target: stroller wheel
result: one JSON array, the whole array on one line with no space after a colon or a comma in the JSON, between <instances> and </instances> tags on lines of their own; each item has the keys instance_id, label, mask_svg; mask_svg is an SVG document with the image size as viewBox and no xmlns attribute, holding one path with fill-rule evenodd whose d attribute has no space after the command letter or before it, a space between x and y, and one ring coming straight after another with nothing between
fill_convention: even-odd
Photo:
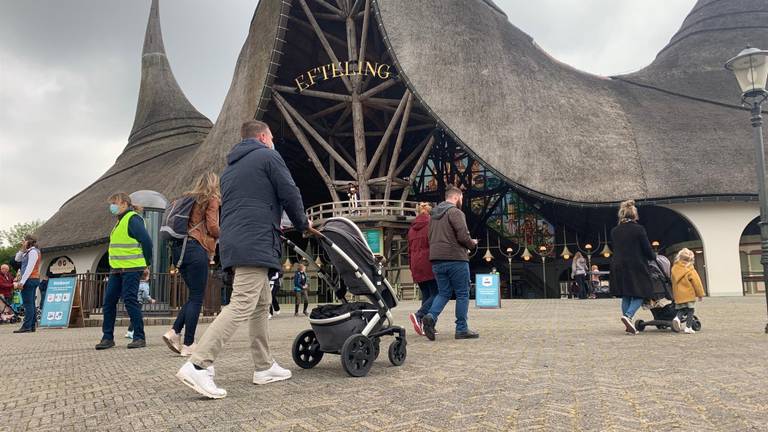
<instances>
[{"instance_id":1,"label":"stroller wheel","mask_svg":"<svg viewBox=\"0 0 768 432\"><path fill-rule=\"evenodd\" d=\"M699 319L694 314L694 317L692 325L692 329L697 332L701 330L702 326L702 325Z\"/></svg>"},{"instance_id":2,"label":"stroller wheel","mask_svg":"<svg viewBox=\"0 0 768 432\"><path fill-rule=\"evenodd\" d=\"M646 325L644 321L639 319L634 323L636 329L641 332L645 330Z\"/></svg>"},{"instance_id":3,"label":"stroller wheel","mask_svg":"<svg viewBox=\"0 0 768 432\"><path fill-rule=\"evenodd\" d=\"M380 354L380 344L381 340L380 337L376 337L371 341L373 342L374 352L374 359L378 358Z\"/></svg>"},{"instance_id":4,"label":"stroller wheel","mask_svg":"<svg viewBox=\"0 0 768 432\"><path fill-rule=\"evenodd\" d=\"M357 377L361 377L367 375L375 359L375 350L373 342L367 337L361 334L354 334L345 341L341 351L341 360L343 368L350 376Z\"/></svg>"},{"instance_id":5,"label":"stroller wheel","mask_svg":"<svg viewBox=\"0 0 768 432\"><path fill-rule=\"evenodd\" d=\"M300 367L306 369L312 368L320 362L324 354L320 349L319 343L313 330L305 330L296 337L293 343L292 350L292 355L295 363Z\"/></svg>"},{"instance_id":6,"label":"stroller wheel","mask_svg":"<svg viewBox=\"0 0 768 432\"><path fill-rule=\"evenodd\" d=\"M404 362L407 356L406 341L398 338L390 344L388 351L389 361L395 366L401 366Z\"/></svg>"}]
</instances>

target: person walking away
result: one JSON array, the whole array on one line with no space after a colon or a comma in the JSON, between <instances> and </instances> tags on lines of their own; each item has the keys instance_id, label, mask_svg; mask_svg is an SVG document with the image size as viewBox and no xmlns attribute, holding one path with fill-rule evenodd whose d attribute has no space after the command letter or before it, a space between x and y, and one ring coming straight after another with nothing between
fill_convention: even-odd
<instances>
[{"instance_id":1,"label":"person walking away","mask_svg":"<svg viewBox=\"0 0 768 432\"><path fill-rule=\"evenodd\" d=\"M182 262L178 269L189 291L188 299L179 311L172 327L161 337L170 349L184 357L189 357L195 348L195 336L209 275L209 266L216 253L216 242L220 235L219 214L221 201L219 176L211 172L206 172L197 179L192 190L185 193L183 198L193 198L194 202L188 224L188 234L185 247L182 240L171 241L174 263ZM181 340L182 329L185 339Z\"/></svg>"},{"instance_id":2,"label":"person walking away","mask_svg":"<svg viewBox=\"0 0 768 432\"><path fill-rule=\"evenodd\" d=\"M462 190L450 185L445 192L445 201L441 203L432 211L429 229L429 241L430 249L429 256L438 286L438 294L434 299L428 313L422 319L423 331L429 340L435 341L435 323L454 292L456 296L456 304L455 308L456 322L455 339L471 339L479 337L479 333L468 328L467 319L469 300L469 283L470 279L469 264L469 251L477 246L477 241L471 238L466 223L465 214L460 210L463 200Z\"/></svg>"},{"instance_id":3,"label":"person walking away","mask_svg":"<svg viewBox=\"0 0 768 432\"><path fill-rule=\"evenodd\" d=\"M625 327L627 333L632 334L638 333L632 321L633 317L645 299L653 296L652 283L648 267L649 261L655 260L655 254L652 249L644 227L638 223L639 215L633 199L621 203L618 214L619 224L611 230L611 235L614 245L614 253L610 269L610 294L622 298L621 306L622 310L621 320Z\"/></svg>"},{"instance_id":4,"label":"person walking away","mask_svg":"<svg viewBox=\"0 0 768 432\"><path fill-rule=\"evenodd\" d=\"M284 209L298 232L309 232L312 227L305 214L301 196L281 156L274 148L272 133L266 123L252 120L244 123L241 129L242 141L233 147L227 158L227 165L221 177L221 189L222 195L220 253L222 268L234 268L234 282L230 302L206 330L189 360L177 372L176 377L183 383L206 397L217 399L225 397L228 393L214 383L212 367L226 343L242 323L247 321L249 325L250 347L255 369L252 382L256 384L265 384L291 378L291 371L280 367L273 358L268 344L268 308L271 301L268 276L269 271L280 269L282 247L279 234L280 218Z\"/></svg>"},{"instance_id":5,"label":"person walking away","mask_svg":"<svg viewBox=\"0 0 768 432\"><path fill-rule=\"evenodd\" d=\"M20 278L15 287L21 290L22 299L24 310L24 317L21 328L13 332L20 333L35 332L37 320L36 303L36 295L38 286L40 282L40 271L42 260L42 256L40 250L36 247L37 239L33 234L27 234L24 238L21 250L16 253L15 260L21 263Z\"/></svg>"},{"instance_id":6,"label":"person walking away","mask_svg":"<svg viewBox=\"0 0 768 432\"><path fill-rule=\"evenodd\" d=\"M152 241L145 227L144 219L138 214L142 209L133 206L130 196L123 192L118 192L108 198L110 212L117 218L117 222L110 235L110 241L108 249L110 272L104 296L102 334L101 340L95 347L98 351L114 347L114 329L118 301L122 299L133 329L133 340L126 347L130 349L146 347L142 313L138 298L139 285L142 274L152 261Z\"/></svg>"},{"instance_id":7,"label":"person walking away","mask_svg":"<svg viewBox=\"0 0 768 432\"><path fill-rule=\"evenodd\" d=\"M275 315L275 316L280 314L280 305L278 299L278 294L281 287L282 272L278 270L279 271L272 271L270 274L270 290L272 299L269 312L269 320Z\"/></svg>"},{"instance_id":8,"label":"person walking away","mask_svg":"<svg viewBox=\"0 0 768 432\"><path fill-rule=\"evenodd\" d=\"M409 314L409 318L416 333L423 336L422 319L429 311L438 292L438 288L429 258L429 224L432 207L429 203L423 202L418 204L418 215L412 223L407 235L409 254L409 265L414 282L418 285L421 295L421 306L417 312Z\"/></svg>"},{"instance_id":9,"label":"person walking away","mask_svg":"<svg viewBox=\"0 0 768 432\"><path fill-rule=\"evenodd\" d=\"M690 249L684 248L676 255L675 262L671 271L673 296L675 303L677 314L673 320L672 326L675 331L690 334L696 333L693 329L694 310L696 299L701 302L705 294L701 278L694 267L695 255Z\"/></svg>"},{"instance_id":10,"label":"person walking away","mask_svg":"<svg viewBox=\"0 0 768 432\"><path fill-rule=\"evenodd\" d=\"M306 317L308 314L307 310L308 308L308 279L305 270L304 264L299 264L298 269L295 273L293 281L295 297L295 311L294 316L298 316L299 305L302 300L303 302L303 313Z\"/></svg>"},{"instance_id":11,"label":"person walking away","mask_svg":"<svg viewBox=\"0 0 768 432\"><path fill-rule=\"evenodd\" d=\"M156 300L150 296L150 287L149 283L150 275L149 269L145 269L142 275L142 277L139 283L138 294L138 300L140 305L148 303L155 304ZM133 339L133 325L134 324L130 323L126 333L125 337L129 339Z\"/></svg>"},{"instance_id":12,"label":"person walking away","mask_svg":"<svg viewBox=\"0 0 768 432\"><path fill-rule=\"evenodd\" d=\"M586 299L588 290L586 281L587 269L587 261L579 251L575 253L572 263L571 275L574 279L579 287L578 292L578 299Z\"/></svg>"}]
</instances>

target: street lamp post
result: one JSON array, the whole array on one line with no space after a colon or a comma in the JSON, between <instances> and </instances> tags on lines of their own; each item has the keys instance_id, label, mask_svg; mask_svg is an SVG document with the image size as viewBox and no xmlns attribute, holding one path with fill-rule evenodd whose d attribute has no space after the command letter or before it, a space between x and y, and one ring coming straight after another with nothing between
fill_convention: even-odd
<instances>
[{"instance_id":1,"label":"street lamp post","mask_svg":"<svg viewBox=\"0 0 768 432\"><path fill-rule=\"evenodd\" d=\"M763 276L767 311L768 309L768 273L766 269L768 265L768 201L766 197L768 178L766 178L765 153L763 140L761 106L768 96L766 89L766 82L768 78L768 51L747 47L736 56L726 62L725 68L733 72L738 82L742 92L742 102L751 108L751 122L754 133L754 140L757 156L758 193L760 204L760 220L759 224L761 236L761 263L763 267ZM768 324L766 324L765 333L768 334Z\"/></svg>"},{"instance_id":2,"label":"street lamp post","mask_svg":"<svg viewBox=\"0 0 768 432\"><path fill-rule=\"evenodd\" d=\"M540 246L538 251L542 261L542 280L544 288L544 298L547 298L547 292L546 269L546 258L548 250L545 245Z\"/></svg>"}]
</instances>

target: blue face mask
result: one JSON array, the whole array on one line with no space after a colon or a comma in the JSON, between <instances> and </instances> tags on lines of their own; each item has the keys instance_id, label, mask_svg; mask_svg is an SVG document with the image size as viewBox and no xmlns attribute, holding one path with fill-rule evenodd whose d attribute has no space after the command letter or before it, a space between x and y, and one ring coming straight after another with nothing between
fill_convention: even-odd
<instances>
[{"instance_id":1,"label":"blue face mask","mask_svg":"<svg viewBox=\"0 0 768 432\"><path fill-rule=\"evenodd\" d=\"M119 213L119 206L116 204L110 204L109 208L110 212L114 215L118 215Z\"/></svg>"}]
</instances>

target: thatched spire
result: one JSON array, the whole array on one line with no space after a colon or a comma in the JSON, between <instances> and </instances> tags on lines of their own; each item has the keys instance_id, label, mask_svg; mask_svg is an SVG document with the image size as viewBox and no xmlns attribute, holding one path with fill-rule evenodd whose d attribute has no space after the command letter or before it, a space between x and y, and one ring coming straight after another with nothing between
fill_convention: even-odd
<instances>
[{"instance_id":1,"label":"thatched spire","mask_svg":"<svg viewBox=\"0 0 768 432\"><path fill-rule=\"evenodd\" d=\"M162 37L159 15L159 0L152 0L143 49L141 83L135 118L126 149L151 141L156 134L171 130L184 133L183 129L206 131L212 126L211 122L190 103L179 86L173 74L166 55Z\"/></svg>"}]
</instances>

